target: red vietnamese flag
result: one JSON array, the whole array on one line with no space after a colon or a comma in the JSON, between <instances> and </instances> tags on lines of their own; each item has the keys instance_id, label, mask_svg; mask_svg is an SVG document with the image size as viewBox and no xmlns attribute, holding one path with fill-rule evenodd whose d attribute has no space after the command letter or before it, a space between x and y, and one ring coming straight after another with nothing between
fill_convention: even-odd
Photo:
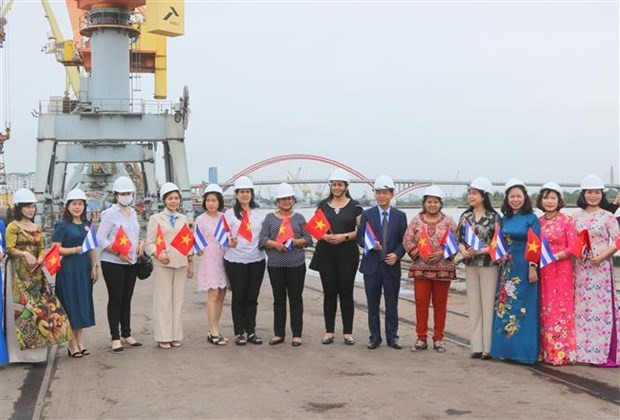
<instances>
[{"instance_id":1,"label":"red vietnamese flag","mask_svg":"<svg viewBox=\"0 0 620 420\"><path fill-rule=\"evenodd\" d=\"M430 242L430 238L425 227L422 227L422 229L419 240L417 245L419 253L422 257L426 259L431 255L432 251L432 247Z\"/></svg>"},{"instance_id":2,"label":"red vietnamese flag","mask_svg":"<svg viewBox=\"0 0 620 420\"><path fill-rule=\"evenodd\" d=\"M528 230L527 240L525 254L524 256L526 260L532 263L538 264L540 260L541 256L541 240L530 227Z\"/></svg>"},{"instance_id":3,"label":"red vietnamese flag","mask_svg":"<svg viewBox=\"0 0 620 420\"><path fill-rule=\"evenodd\" d=\"M314 236L319 241L331 228L330 224L322 210L319 208L315 213L311 219L307 222L306 227L307 232Z\"/></svg>"},{"instance_id":4,"label":"red vietnamese flag","mask_svg":"<svg viewBox=\"0 0 620 420\"><path fill-rule=\"evenodd\" d=\"M295 237L289 217L285 217L282 221L275 241L281 244L285 243L289 240Z\"/></svg>"},{"instance_id":5,"label":"red vietnamese flag","mask_svg":"<svg viewBox=\"0 0 620 420\"><path fill-rule=\"evenodd\" d=\"M245 211L243 216L241 220L240 226L238 230L238 236L240 236L244 238L249 242L251 242L253 237L251 225L249 219L249 212Z\"/></svg>"},{"instance_id":6,"label":"red vietnamese flag","mask_svg":"<svg viewBox=\"0 0 620 420\"><path fill-rule=\"evenodd\" d=\"M155 253L157 257L159 257L161 252L165 250L166 248L165 241L162 230L160 225L158 224L157 228L156 239L156 249Z\"/></svg>"},{"instance_id":7,"label":"red vietnamese flag","mask_svg":"<svg viewBox=\"0 0 620 420\"><path fill-rule=\"evenodd\" d=\"M577 238L575 243L572 248L572 254L579 259L585 259L588 251L591 251L591 246L589 232L586 228L577 234Z\"/></svg>"},{"instance_id":8,"label":"red vietnamese flag","mask_svg":"<svg viewBox=\"0 0 620 420\"><path fill-rule=\"evenodd\" d=\"M59 246L56 243L47 253L44 258L44 264L46 268L50 275L54 276L61 267Z\"/></svg>"},{"instance_id":9,"label":"red vietnamese flag","mask_svg":"<svg viewBox=\"0 0 620 420\"><path fill-rule=\"evenodd\" d=\"M615 245L616 249L620 250L620 233L618 233L617 237L616 235Z\"/></svg>"},{"instance_id":10,"label":"red vietnamese flag","mask_svg":"<svg viewBox=\"0 0 620 420\"><path fill-rule=\"evenodd\" d=\"M185 223L181 229L173 239L170 245L177 249L180 253L184 255L188 255L192 248L195 240L193 234L186 223Z\"/></svg>"},{"instance_id":11,"label":"red vietnamese flag","mask_svg":"<svg viewBox=\"0 0 620 420\"><path fill-rule=\"evenodd\" d=\"M132 246L132 242L130 240L127 236L122 226L120 226L115 236L113 243L111 244L111 248L118 253L123 255L128 256L130 250Z\"/></svg>"}]
</instances>

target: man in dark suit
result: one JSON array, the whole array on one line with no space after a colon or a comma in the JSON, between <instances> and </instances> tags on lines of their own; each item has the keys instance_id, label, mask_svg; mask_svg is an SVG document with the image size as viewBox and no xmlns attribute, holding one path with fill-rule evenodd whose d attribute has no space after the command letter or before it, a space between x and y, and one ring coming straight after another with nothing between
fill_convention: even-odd
<instances>
[{"instance_id":1,"label":"man in dark suit","mask_svg":"<svg viewBox=\"0 0 620 420\"><path fill-rule=\"evenodd\" d=\"M407 214L389 205L394 195L394 184L391 178L381 174L376 180L374 186L376 200L378 205L366 210L362 213L357 235L358 243L364 248L366 224L369 224L376 236L378 244L363 255L359 271L364 274L364 279L368 308L368 320L370 335L367 349L376 349L382 341L381 335L379 310L382 290L383 289L385 304L385 328L387 345L395 349L401 349L398 333L398 301L400 286L401 270L400 261L405 253L403 246L403 237L407 227Z\"/></svg>"}]
</instances>

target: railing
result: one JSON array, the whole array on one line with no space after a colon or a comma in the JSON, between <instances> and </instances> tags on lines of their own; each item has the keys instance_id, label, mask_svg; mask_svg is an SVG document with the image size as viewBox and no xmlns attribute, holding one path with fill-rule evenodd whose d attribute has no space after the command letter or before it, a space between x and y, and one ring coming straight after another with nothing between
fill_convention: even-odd
<instances>
[{"instance_id":1,"label":"railing","mask_svg":"<svg viewBox=\"0 0 620 420\"><path fill-rule=\"evenodd\" d=\"M59 97L58 99L53 99L40 101L39 106L39 113L42 114L144 114L175 114L174 104L170 101L115 99L95 99L88 101L82 101Z\"/></svg>"}]
</instances>

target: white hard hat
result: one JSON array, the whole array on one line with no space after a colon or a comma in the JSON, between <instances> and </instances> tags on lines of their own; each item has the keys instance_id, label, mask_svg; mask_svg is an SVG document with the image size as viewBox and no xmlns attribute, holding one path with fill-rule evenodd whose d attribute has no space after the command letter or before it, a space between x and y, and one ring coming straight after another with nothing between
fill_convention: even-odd
<instances>
[{"instance_id":1,"label":"white hard hat","mask_svg":"<svg viewBox=\"0 0 620 420\"><path fill-rule=\"evenodd\" d=\"M329 178L329 182L336 181L342 181L348 184L350 183L350 177L348 172L343 169L339 168L336 168L331 174Z\"/></svg>"},{"instance_id":2,"label":"white hard hat","mask_svg":"<svg viewBox=\"0 0 620 420\"><path fill-rule=\"evenodd\" d=\"M521 186L525 188L526 188L525 184L519 179L515 178L510 178L506 183L504 187L504 190L505 192L515 186Z\"/></svg>"},{"instance_id":3,"label":"white hard hat","mask_svg":"<svg viewBox=\"0 0 620 420\"><path fill-rule=\"evenodd\" d=\"M13 203L16 204L24 204L35 203L37 202L36 198L34 194L31 190L23 188L16 191L13 196Z\"/></svg>"},{"instance_id":4,"label":"white hard hat","mask_svg":"<svg viewBox=\"0 0 620 420\"><path fill-rule=\"evenodd\" d=\"M179 187L175 184L171 182L166 182L161 186L160 191L160 197L162 198L167 194L171 192L176 191L180 193Z\"/></svg>"},{"instance_id":5,"label":"white hard hat","mask_svg":"<svg viewBox=\"0 0 620 420\"><path fill-rule=\"evenodd\" d=\"M581 182L580 187L581 190L596 189L600 189L605 190L604 184L601 178L595 174L591 174L584 177Z\"/></svg>"},{"instance_id":6,"label":"white hard hat","mask_svg":"<svg viewBox=\"0 0 620 420\"><path fill-rule=\"evenodd\" d=\"M295 193L293 188L290 184L286 183L282 183L277 186L276 191L276 198L294 197Z\"/></svg>"},{"instance_id":7,"label":"white hard hat","mask_svg":"<svg viewBox=\"0 0 620 420\"><path fill-rule=\"evenodd\" d=\"M395 188L393 180L389 177L385 175L381 175L376 178L376 179L374 183L374 190L387 189L391 189L393 190Z\"/></svg>"},{"instance_id":8,"label":"white hard hat","mask_svg":"<svg viewBox=\"0 0 620 420\"><path fill-rule=\"evenodd\" d=\"M235 191L241 189L254 189L254 186L252 180L246 176L241 176L235 181L234 185L234 189Z\"/></svg>"},{"instance_id":9,"label":"white hard hat","mask_svg":"<svg viewBox=\"0 0 620 420\"><path fill-rule=\"evenodd\" d=\"M219 185L215 184L208 184L203 193L203 197L204 196L209 193L213 192L218 193L223 195L223 191L222 189Z\"/></svg>"},{"instance_id":10,"label":"white hard hat","mask_svg":"<svg viewBox=\"0 0 620 420\"><path fill-rule=\"evenodd\" d=\"M122 176L117 178L114 182L113 187L113 191L116 192L122 193L131 192L131 193L135 192L135 187L131 179L125 176Z\"/></svg>"},{"instance_id":11,"label":"white hard hat","mask_svg":"<svg viewBox=\"0 0 620 420\"><path fill-rule=\"evenodd\" d=\"M439 187L435 185L431 185L425 189L423 196L431 196L436 197L442 200L443 200L444 196L443 192Z\"/></svg>"},{"instance_id":12,"label":"white hard hat","mask_svg":"<svg viewBox=\"0 0 620 420\"><path fill-rule=\"evenodd\" d=\"M491 182L486 178L484 177L475 177L477 178L473 179L469 186L469 188L480 190L487 193L491 193L493 189Z\"/></svg>"},{"instance_id":13,"label":"white hard hat","mask_svg":"<svg viewBox=\"0 0 620 420\"><path fill-rule=\"evenodd\" d=\"M80 189L77 188L72 190L67 194L65 201L65 203L67 203L72 200L82 200L87 201L87 198L85 192Z\"/></svg>"},{"instance_id":14,"label":"white hard hat","mask_svg":"<svg viewBox=\"0 0 620 420\"><path fill-rule=\"evenodd\" d=\"M550 182L546 182L541 188L541 192L543 190L550 190L554 191L558 193L561 198L562 196L562 192L561 188L557 183L553 181L548 181Z\"/></svg>"}]
</instances>

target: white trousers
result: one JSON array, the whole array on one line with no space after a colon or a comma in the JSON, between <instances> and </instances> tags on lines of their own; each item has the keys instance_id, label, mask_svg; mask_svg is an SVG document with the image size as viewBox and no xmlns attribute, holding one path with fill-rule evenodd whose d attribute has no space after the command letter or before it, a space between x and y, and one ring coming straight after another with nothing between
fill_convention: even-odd
<instances>
[{"instance_id":1,"label":"white trousers","mask_svg":"<svg viewBox=\"0 0 620 420\"><path fill-rule=\"evenodd\" d=\"M493 315L496 290L499 278L497 266L486 267L466 266L466 275L467 293L469 305L469 315L471 334L471 349L472 353L483 352L490 353L493 321Z\"/></svg>"},{"instance_id":2,"label":"white trousers","mask_svg":"<svg viewBox=\"0 0 620 420\"><path fill-rule=\"evenodd\" d=\"M187 267L175 268L168 268L155 265L151 278L154 280L153 291L153 337L156 342L162 342L181 341L183 337L181 319L184 296L184 288L187 277Z\"/></svg>"}]
</instances>

